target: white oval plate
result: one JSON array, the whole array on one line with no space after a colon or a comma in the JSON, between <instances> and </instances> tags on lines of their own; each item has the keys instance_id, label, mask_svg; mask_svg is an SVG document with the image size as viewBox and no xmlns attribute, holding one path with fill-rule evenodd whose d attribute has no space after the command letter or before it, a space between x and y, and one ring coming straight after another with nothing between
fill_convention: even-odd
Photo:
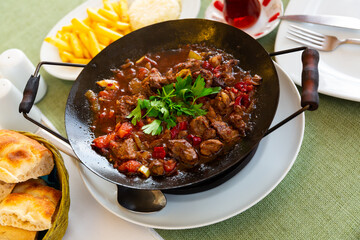
<instances>
[{"instance_id":1,"label":"white oval plate","mask_svg":"<svg viewBox=\"0 0 360 240\"><path fill-rule=\"evenodd\" d=\"M252 160L236 175L228 181L217 187L207 191L194 194L184 195L176 195L166 194L167 200L167 206L159 212L150 214L143 214L131 212L120 206L117 202L117 194L116 185L112 184L90 172L87 168L79 163L79 171L86 186L95 199L105 208L120 218L139 225L161 229L181 229L194 228L208 225L225 220L242 212L254 205L270 193L280 182L286 175L294 163L300 148L302 141L304 132L305 120L304 113L297 117L272 133L262 140ZM286 73L277 65L276 67L280 81L280 99L278 108L273 123L277 123L296 111L300 108L300 99L299 94L294 84Z\"/></svg>"},{"instance_id":2,"label":"white oval plate","mask_svg":"<svg viewBox=\"0 0 360 240\"><path fill-rule=\"evenodd\" d=\"M280 21L277 17L283 14L283 4L281 0L265 0L261 2L261 11L260 16L256 24L249 28L242 30L244 31L255 39L263 37L273 31L277 27ZM207 19L219 21L224 23L228 23L225 20L221 11L214 7L214 0L206 10L205 14L205 18Z\"/></svg>"},{"instance_id":3,"label":"white oval plate","mask_svg":"<svg viewBox=\"0 0 360 240\"><path fill-rule=\"evenodd\" d=\"M319 51L320 55L319 68L319 92L331 96L344 99L360 102L360 70L359 66L360 54L360 46L352 44L345 44L330 52L325 52ZM360 18L360 0L348 0L345 5L343 1L333 0L310 0L306 1L300 0L291 0L288 5L285 13L286 15L295 14L309 14L340 15ZM347 29L304 23L298 23L286 21L282 21L277 34L275 46L275 51L278 51L301 46L301 45L286 38L288 29L290 24L296 25L316 31L323 34L335 35L341 38L360 38L360 30ZM301 85L301 73L302 69L301 58L301 52L281 55L276 56L276 60L290 75L297 85Z\"/></svg>"},{"instance_id":4,"label":"white oval plate","mask_svg":"<svg viewBox=\"0 0 360 240\"><path fill-rule=\"evenodd\" d=\"M87 16L86 9L90 7L95 8L102 7L102 0L89 0L80 5L70 12L59 21L50 31L46 36L55 36L58 30L60 30L63 26L70 25L72 19L74 18L85 19ZM50 74L58 78L65 80L70 80L74 81L83 69L75 67L70 67L54 66L44 65L45 70ZM189 18L196 18L200 9L201 4L200 0L181 0L181 8L182 10L179 19ZM45 61L62 62L60 58L58 49L54 46L44 41L42 44L40 51L40 60ZM129 6L134 0L128 0Z\"/></svg>"}]
</instances>

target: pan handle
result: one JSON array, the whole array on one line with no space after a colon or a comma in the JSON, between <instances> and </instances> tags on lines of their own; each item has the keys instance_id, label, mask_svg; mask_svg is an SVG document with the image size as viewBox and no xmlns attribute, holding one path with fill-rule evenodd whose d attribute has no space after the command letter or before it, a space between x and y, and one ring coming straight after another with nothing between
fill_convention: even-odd
<instances>
[{"instance_id":1,"label":"pan handle","mask_svg":"<svg viewBox=\"0 0 360 240\"><path fill-rule=\"evenodd\" d=\"M34 73L29 79L24 89L23 98L19 106L19 112L22 113L25 118L36 125L45 130L47 134L46 138L51 138L55 142L57 147L65 153L70 156L76 157L73 152L69 144L69 140L57 133L43 124L33 119L27 115L30 111L34 103L38 89L40 78L39 72L42 65L70 66L71 67L84 67L87 65L81 64L65 63L55 62L41 61L37 66ZM61 141L57 141L60 139Z\"/></svg>"},{"instance_id":2,"label":"pan handle","mask_svg":"<svg viewBox=\"0 0 360 240\"><path fill-rule=\"evenodd\" d=\"M34 103L38 89L40 78L39 72L42 65L52 65L59 66L80 67L84 67L87 65L81 64L67 63L57 62L41 61L37 66L35 70L34 75L31 75L24 89L23 96L23 98L19 106L19 112L22 113L29 113Z\"/></svg>"},{"instance_id":3,"label":"pan handle","mask_svg":"<svg viewBox=\"0 0 360 240\"><path fill-rule=\"evenodd\" d=\"M317 109L319 105L319 97L318 93L319 75L318 70L319 54L317 50L307 48L303 51L302 56L303 69L302 72L302 83L301 106L302 108L297 111L271 128L266 132L264 136L266 136L277 129L297 116L307 110L313 111Z\"/></svg>"},{"instance_id":4,"label":"pan handle","mask_svg":"<svg viewBox=\"0 0 360 240\"><path fill-rule=\"evenodd\" d=\"M312 111L317 109L319 104L318 86L319 82L319 74L318 70L319 54L316 50L307 48L309 49L304 50L302 54L302 61L303 65L302 76L302 83L301 106L304 107L310 105L308 110Z\"/></svg>"}]
</instances>

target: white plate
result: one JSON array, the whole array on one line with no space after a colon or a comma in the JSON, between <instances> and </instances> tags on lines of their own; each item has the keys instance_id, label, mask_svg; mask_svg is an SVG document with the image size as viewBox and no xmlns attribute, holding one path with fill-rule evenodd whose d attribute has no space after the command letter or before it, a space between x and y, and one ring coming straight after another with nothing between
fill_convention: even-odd
<instances>
[{"instance_id":1,"label":"white plate","mask_svg":"<svg viewBox=\"0 0 360 240\"><path fill-rule=\"evenodd\" d=\"M261 2L261 11L260 16L256 24L249 28L242 30L251 36L256 39L263 37L273 31L277 27L280 22L278 16L283 14L283 4L281 0L271 0L269 1L265 0ZM214 7L214 0L206 10L205 14L205 18L218 21L225 23L226 22L221 11Z\"/></svg>"},{"instance_id":2,"label":"white plate","mask_svg":"<svg viewBox=\"0 0 360 240\"><path fill-rule=\"evenodd\" d=\"M102 179L91 172L85 167L81 165L79 169L84 182L86 186L95 199L104 207L117 216L130 222L144 226L162 229L182 229L199 227L208 225L225 220L242 212L249 208L258 202L271 192L280 182L288 172L296 159L303 138L304 128L304 113L297 117L269 135L262 140L254 157L245 168L232 178L216 188L200 193L185 195L176 195L166 194L168 202L166 207L158 213L148 214L133 213L119 206L117 202L116 186ZM277 64L277 69L280 81L280 100L277 113L273 122L277 123L285 118L300 108L300 97L294 84L281 68Z\"/></svg>"},{"instance_id":3,"label":"white plate","mask_svg":"<svg viewBox=\"0 0 360 240\"><path fill-rule=\"evenodd\" d=\"M345 44L340 46L332 52L320 52L319 73L320 79L319 88L319 92L328 95L349 100L360 101L360 69L359 65L360 55L360 45ZM360 18L360 0L345 0L341 1L335 0L291 0L288 5L285 14L318 14L350 16ZM299 23L284 21L280 24L275 45L275 51L277 51L300 46L301 45L286 38L286 33L290 24L301 26L325 34L335 35L341 38L345 38L349 37L356 38L360 38L360 31L305 23ZM302 66L300 60L300 52L276 56L276 60L290 75L296 84L301 84L301 70Z\"/></svg>"},{"instance_id":4,"label":"white plate","mask_svg":"<svg viewBox=\"0 0 360 240\"><path fill-rule=\"evenodd\" d=\"M95 8L102 7L102 0L89 0L80 5L70 12L59 21L50 31L46 36L55 36L58 30L60 30L63 26L70 25L72 19L74 18L85 19L87 16L86 9L90 7ZM58 78L66 80L75 80L82 70L83 68L54 66L44 65L45 70L50 74ZM199 11L201 3L200 0L181 0L182 10L179 19L189 18L196 18ZM60 58L58 49L54 46L44 41L41 47L40 52L40 61L47 61L62 62ZM128 0L129 6L135 0Z\"/></svg>"}]
</instances>

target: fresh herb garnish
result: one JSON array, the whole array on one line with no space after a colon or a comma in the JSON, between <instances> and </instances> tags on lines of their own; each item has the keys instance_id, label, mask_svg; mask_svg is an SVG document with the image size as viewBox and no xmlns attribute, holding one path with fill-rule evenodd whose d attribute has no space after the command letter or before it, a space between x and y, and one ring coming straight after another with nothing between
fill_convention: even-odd
<instances>
[{"instance_id":1,"label":"fresh herb garnish","mask_svg":"<svg viewBox=\"0 0 360 240\"><path fill-rule=\"evenodd\" d=\"M168 129L172 127L176 126L176 116L186 115L195 117L207 114L206 110L202 109L202 103L196 105L196 100L202 97L217 93L222 89L220 87L206 88L204 79L199 75L192 85L192 79L189 75L185 78L177 77L177 83L167 85L158 90L158 95L152 96L147 100L139 99L137 106L126 118L132 118L131 122L134 126L139 121L146 116L156 118L156 119L149 124L143 126L142 129L146 134L157 135L162 132L161 122L165 122ZM141 109L147 109L146 113L142 116Z\"/></svg>"}]
</instances>

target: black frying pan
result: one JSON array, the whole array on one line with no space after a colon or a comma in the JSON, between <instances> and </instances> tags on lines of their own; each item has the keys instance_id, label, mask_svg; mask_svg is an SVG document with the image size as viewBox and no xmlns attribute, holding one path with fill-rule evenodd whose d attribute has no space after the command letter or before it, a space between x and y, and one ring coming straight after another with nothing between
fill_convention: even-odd
<instances>
[{"instance_id":1,"label":"black frying pan","mask_svg":"<svg viewBox=\"0 0 360 240\"><path fill-rule=\"evenodd\" d=\"M229 25L213 21L201 19L184 19L164 22L146 27L128 34L110 45L97 55L82 71L74 83L69 95L66 106L65 119L66 130L71 147L83 164L97 175L111 182L127 187L139 189L174 189L204 182L222 173L240 162L256 147L267 131L273 119L277 108L279 96L279 83L277 74L272 60L268 54L258 42L242 31ZM200 168L196 168L186 173L164 178L160 177L151 177L147 179L128 177L114 169L106 158L96 153L91 147L91 142L95 138L89 127L92 122L92 114L87 100L84 95L86 91L90 89L96 92L101 91L95 82L113 75L110 69L118 67L127 59L137 59L149 52L155 52L165 49L172 49L188 43L203 43L223 50L240 60L240 66L245 70L249 70L253 73L262 76L263 80L258 90L258 100L257 107L254 111L256 126L251 135L242 140L230 153Z\"/></svg>"}]
</instances>

